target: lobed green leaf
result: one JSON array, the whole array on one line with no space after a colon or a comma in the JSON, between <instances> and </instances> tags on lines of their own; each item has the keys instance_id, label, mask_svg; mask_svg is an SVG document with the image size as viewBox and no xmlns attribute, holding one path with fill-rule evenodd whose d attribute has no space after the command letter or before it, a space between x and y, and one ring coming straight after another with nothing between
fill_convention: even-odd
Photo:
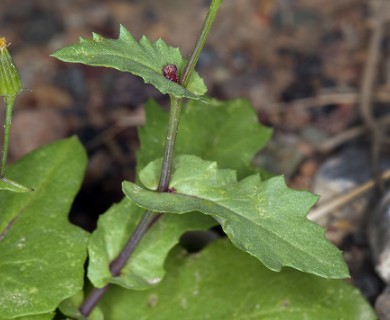
<instances>
[{"instance_id":1,"label":"lobed green leaf","mask_svg":"<svg viewBox=\"0 0 390 320\"><path fill-rule=\"evenodd\" d=\"M77 227L69 223L68 214L73 200L80 187L87 159L84 149L76 138L70 138L49 145L36 150L7 168L7 176L14 180L34 188L35 192L25 193L18 193L0 190L0 319L9 319L23 316L27 319L48 319L49 315L39 315L54 311L60 302L74 294L83 287L84 263L86 258L88 234Z\"/></svg>"},{"instance_id":2,"label":"lobed green leaf","mask_svg":"<svg viewBox=\"0 0 390 320\"><path fill-rule=\"evenodd\" d=\"M165 274L164 263L165 259L169 252L178 242L181 235L187 231L194 230L206 230L212 226L216 225L215 220L198 213L193 213L187 216L170 215L162 216L152 227L142 239L128 262L122 270L118 277L112 277L109 268L110 263L118 256L141 218L144 211L127 198L124 198L120 203L113 206L103 215L99 218L97 230L92 234L89 245L89 256L88 277L95 287L102 287L109 283L114 283L124 287L138 290L143 289L156 285L161 281Z\"/></svg>"},{"instance_id":3,"label":"lobed green leaf","mask_svg":"<svg viewBox=\"0 0 390 320\"><path fill-rule=\"evenodd\" d=\"M189 255L179 248L172 252L166 261L167 275L161 285L146 291L131 291L116 287L112 287L99 305L109 320L136 319L140 320L155 319L163 320L182 319L191 319L195 320L214 319L245 320L250 319L263 320L295 320L310 319L323 320L336 319L371 320L376 319L374 312L356 288L340 280L329 280L287 269L279 273L275 273L262 266L257 260L235 248L228 241L219 240L197 254Z\"/></svg>"},{"instance_id":4,"label":"lobed green leaf","mask_svg":"<svg viewBox=\"0 0 390 320\"><path fill-rule=\"evenodd\" d=\"M199 101L190 101L183 106L178 135L175 147L175 154L194 154L206 160L217 161L220 168L230 168L236 170L240 179L254 172L251 162L256 153L264 147L272 134L272 130L259 124L257 115L249 102L245 98L221 102L216 100L207 105ZM141 146L137 156L137 165L138 171L144 167L150 162L162 156L164 151L165 139L169 115L155 102L150 100L145 107L147 122L145 127L139 129L139 134Z\"/></svg>"},{"instance_id":5,"label":"lobed green leaf","mask_svg":"<svg viewBox=\"0 0 390 320\"><path fill-rule=\"evenodd\" d=\"M193 211L199 211L212 216L218 221L233 243L239 248L256 257L272 270L280 271L283 266L289 266L305 272L311 273L328 278L345 278L349 276L347 267L338 249L325 239L323 228L310 221L306 217L307 213L317 200L317 196L308 192L292 190L287 187L282 177L277 177L261 182L259 175L254 175L237 182L233 171L226 169L218 169L215 162L206 161L191 155L183 155L175 158L171 180L169 187L175 192L160 193L144 189L130 182L123 182L124 193L141 207L157 212L178 213L185 213ZM140 180L149 189L156 190L161 166L161 159L151 163L140 172Z\"/></svg>"},{"instance_id":6,"label":"lobed green leaf","mask_svg":"<svg viewBox=\"0 0 390 320\"><path fill-rule=\"evenodd\" d=\"M182 98L207 101L203 96L207 90L202 79L195 71L192 76L187 88L185 88L176 83L165 78L162 70L168 64L173 64L177 66L180 75L184 68L186 63L178 49L167 45L162 39L153 42L144 35L138 43L131 34L125 27L121 26L118 39L107 39L93 32L92 40L81 38L79 43L65 47L52 54L53 57L66 62L82 63L88 65L110 67L120 71L129 72L143 78L145 82L154 85L160 92Z\"/></svg>"}]
</instances>

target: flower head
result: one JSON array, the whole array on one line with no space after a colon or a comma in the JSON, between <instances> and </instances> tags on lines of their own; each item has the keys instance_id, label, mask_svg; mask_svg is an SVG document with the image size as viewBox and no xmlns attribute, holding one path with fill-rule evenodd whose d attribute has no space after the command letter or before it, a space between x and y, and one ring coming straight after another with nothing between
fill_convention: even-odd
<instances>
[{"instance_id":1,"label":"flower head","mask_svg":"<svg viewBox=\"0 0 390 320\"><path fill-rule=\"evenodd\" d=\"M8 97L12 96L16 96L21 90L21 80L20 75L8 51L8 44L5 38L0 38L0 96Z\"/></svg>"}]
</instances>

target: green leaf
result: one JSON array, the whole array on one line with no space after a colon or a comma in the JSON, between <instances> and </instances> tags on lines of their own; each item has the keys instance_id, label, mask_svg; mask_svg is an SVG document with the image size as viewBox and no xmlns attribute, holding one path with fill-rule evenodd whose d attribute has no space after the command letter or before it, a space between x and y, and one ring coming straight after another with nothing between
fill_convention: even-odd
<instances>
[{"instance_id":1,"label":"green leaf","mask_svg":"<svg viewBox=\"0 0 390 320\"><path fill-rule=\"evenodd\" d=\"M135 319L141 320L152 319L166 320L179 319L190 319L194 320L213 319L245 320L250 319L263 320L299 320L306 319L325 320L336 319L371 320L377 319L372 310L357 289L340 280L329 280L287 269L279 273L275 273L265 268L254 258L236 249L227 241L221 240L210 245L200 253L188 256L179 248L171 253L166 263L167 275L160 286L142 292L131 291L116 287L112 287L100 304L106 318L112 320Z\"/></svg>"},{"instance_id":2,"label":"green leaf","mask_svg":"<svg viewBox=\"0 0 390 320\"><path fill-rule=\"evenodd\" d=\"M15 96L21 92L22 88L21 79L20 74L7 48L9 45L5 39L6 38L0 38L0 96L11 97Z\"/></svg>"},{"instance_id":3,"label":"green leaf","mask_svg":"<svg viewBox=\"0 0 390 320\"><path fill-rule=\"evenodd\" d=\"M84 149L76 138L70 138L41 148L34 151L12 165L7 170L7 176L14 180L33 187L36 191L28 193L16 193L5 191L0 192L0 318L8 319L20 316L24 316L30 319L34 315L51 312L56 308L61 301L71 296L82 288L84 272L88 234L77 227L70 224L68 220L68 213L73 200L80 187L86 164L86 155Z\"/></svg>"},{"instance_id":4,"label":"green leaf","mask_svg":"<svg viewBox=\"0 0 390 320\"><path fill-rule=\"evenodd\" d=\"M178 48L173 48L160 39L153 42L144 35L138 43L131 34L125 27L121 26L118 39L107 39L93 32L92 40L80 38L80 43L65 47L55 52L52 56L63 61L68 62L82 63L88 65L110 67L122 71L129 72L135 75L142 77L146 83L150 83L156 87L160 92L172 95L181 98L187 98L208 101L203 96L207 90L202 80L196 72L191 78L187 89L172 81L165 78L162 69L168 64L173 64L177 66L180 74L184 69L186 62L183 58Z\"/></svg>"},{"instance_id":5,"label":"green leaf","mask_svg":"<svg viewBox=\"0 0 390 320\"><path fill-rule=\"evenodd\" d=\"M124 198L120 203L113 206L103 215L100 216L97 229L92 234L89 245L89 257L88 276L95 287L102 287L109 283L114 283L127 288L138 289L145 289L151 286L158 284L165 275L165 271L163 267L165 259L168 253L178 242L181 235L185 232L191 230L202 230L207 229L216 224L216 221L199 213L192 213L188 217L175 215L169 215L163 216L157 221L143 238L137 247L129 261L123 269L118 277L112 277L109 268L110 262L117 257L137 225L144 211L138 207L129 199Z\"/></svg>"},{"instance_id":6,"label":"green leaf","mask_svg":"<svg viewBox=\"0 0 390 320\"><path fill-rule=\"evenodd\" d=\"M195 156L183 155L175 158L170 185L176 192L166 193L159 193L143 189L133 183L123 182L123 189L126 195L140 206L156 212L184 213L194 211L200 211L214 217L220 224L233 243L239 248L256 257L272 270L280 271L283 266L289 266L302 271L329 278L344 278L349 276L348 270L339 250L324 238L324 229L307 219L306 215L311 207L316 203L317 197L308 192L291 190L286 186L283 177L277 177L261 182L259 175L253 175L237 183L233 170L218 169L216 163L203 160ZM156 190L161 166L161 160L150 163L140 174L141 182L149 189Z\"/></svg>"},{"instance_id":7,"label":"green leaf","mask_svg":"<svg viewBox=\"0 0 390 320\"><path fill-rule=\"evenodd\" d=\"M257 115L249 102L243 98L224 102L214 101L210 104L206 105L198 101L189 101L183 108L175 150L175 154L194 154L206 160L217 161L220 168L230 168L236 170L240 179L254 172L250 164L255 154L263 148L272 134L272 130L259 124ZM140 170L150 162L162 156L164 150L165 138L169 115L155 101L149 101L145 107L147 121L145 127L139 129L139 134L141 146L137 156L137 168Z\"/></svg>"}]
</instances>

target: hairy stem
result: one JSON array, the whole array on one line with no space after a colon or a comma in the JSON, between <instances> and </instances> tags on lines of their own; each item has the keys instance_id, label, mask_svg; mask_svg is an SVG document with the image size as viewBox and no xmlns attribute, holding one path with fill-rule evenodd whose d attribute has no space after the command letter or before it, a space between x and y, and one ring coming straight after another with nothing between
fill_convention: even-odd
<instances>
[{"instance_id":1,"label":"hairy stem","mask_svg":"<svg viewBox=\"0 0 390 320\"><path fill-rule=\"evenodd\" d=\"M110 269L112 276L118 276L121 270L127 262L130 257L143 236L147 231L162 215L150 211L146 211L138 224L131 237L122 251L116 259L111 262ZM88 316L92 312L94 308L110 287L110 284L109 284L101 288L94 288L87 297L82 304L79 309L84 316Z\"/></svg>"},{"instance_id":2,"label":"hairy stem","mask_svg":"<svg viewBox=\"0 0 390 320\"><path fill-rule=\"evenodd\" d=\"M180 119L182 100L178 98L171 96L171 105L169 122L168 129L165 146L164 154L161 171L159 184L158 189L159 192L165 192L168 190L171 173L173 158L174 150Z\"/></svg>"},{"instance_id":3,"label":"hairy stem","mask_svg":"<svg viewBox=\"0 0 390 320\"><path fill-rule=\"evenodd\" d=\"M182 75L179 82L183 87L187 87L192 74L197 63L202 50L206 41L212 25L214 21L221 4L223 0L212 0L212 2L202 26L201 30L194 47L191 55Z\"/></svg>"},{"instance_id":4,"label":"hairy stem","mask_svg":"<svg viewBox=\"0 0 390 320\"><path fill-rule=\"evenodd\" d=\"M97 304L105 294L108 290L110 286L110 284L107 285L101 288L95 288L93 289L80 307L79 309L80 313L86 317L88 317L93 310L96 306Z\"/></svg>"},{"instance_id":5,"label":"hairy stem","mask_svg":"<svg viewBox=\"0 0 390 320\"><path fill-rule=\"evenodd\" d=\"M5 100L6 108L6 115L4 127L4 136L2 150L2 156L0 170L0 178L3 178L5 174L5 168L7 160L9 141L9 137L12 118L12 113L15 100L15 96L7 96L3 99Z\"/></svg>"},{"instance_id":6,"label":"hairy stem","mask_svg":"<svg viewBox=\"0 0 390 320\"><path fill-rule=\"evenodd\" d=\"M158 192L165 192L168 190L171 173L174 150L180 119L182 99L171 96L171 108L163 160L158 188ZM161 213L155 213L150 211L146 211L134 231L124 248L117 258L113 260L110 266L110 270L113 276L118 276L121 270L125 265L133 253L144 235L151 227L162 215ZM188 62L180 79L179 84L186 88L192 75L201 52L203 48L215 17L223 0L213 0L206 17L203 23L201 31ZM107 291L110 285L109 284L102 288L94 288L84 301L79 310L83 315L87 317Z\"/></svg>"}]
</instances>

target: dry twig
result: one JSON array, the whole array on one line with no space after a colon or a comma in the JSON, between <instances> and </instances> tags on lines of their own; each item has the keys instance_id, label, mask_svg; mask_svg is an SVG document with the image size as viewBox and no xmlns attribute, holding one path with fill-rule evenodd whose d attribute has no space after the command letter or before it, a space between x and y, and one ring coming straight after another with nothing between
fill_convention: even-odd
<instances>
[{"instance_id":1,"label":"dry twig","mask_svg":"<svg viewBox=\"0 0 390 320\"><path fill-rule=\"evenodd\" d=\"M361 101L359 105L359 110L363 121L365 125L371 133L372 137L372 168L371 168L373 176L376 177L377 185L383 191L383 182L380 177L378 170L378 166L381 148L385 135L385 126L380 124L374 117L372 107L372 94L378 70L379 62L381 55L381 47L384 35L384 26L386 21L389 17L386 16L388 12L389 4L387 0L381 0L375 3L373 22L373 29L370 41L368 55L364 71L361 89Z\"/></svg>"},{"instance_id":2,"label":"dry twig","mask_svg":"<svg viewBox=\"0 0 390 320\"><path fill-rule=\"evenodd\" d=\"M367 182L347 192L336 198L330 200L323 204L318 206L309 213L308 218L314 221L319 221L322 217L339 208L347 204L353 200L361 196L372 189L376 184L375 179L372 179ZM386 170L380 177L382 181L390 180L390 170Z\"/></svg>"}]
</instances>

